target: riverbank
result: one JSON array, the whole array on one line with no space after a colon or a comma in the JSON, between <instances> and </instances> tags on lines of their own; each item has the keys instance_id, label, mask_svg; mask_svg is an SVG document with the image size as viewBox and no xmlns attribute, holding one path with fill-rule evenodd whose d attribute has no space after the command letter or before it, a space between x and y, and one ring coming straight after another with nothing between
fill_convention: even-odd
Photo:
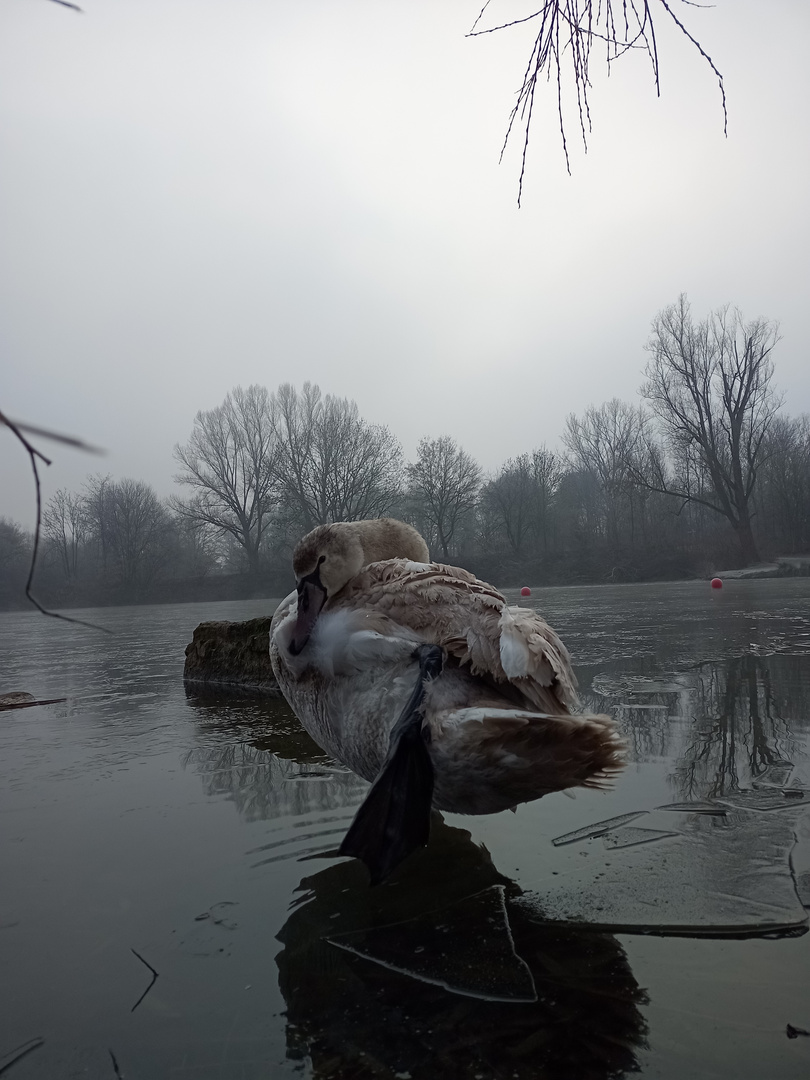
<instances>
[{"instance_id":1,"label":"riverbank","mask_svg":"<svg viewBox=\"0 0 810 1080\"><path fill-rule=\"evenodd\" d=\"M748 567L729 570L715 570L711 576L723 579L745 579L754 580L768 578L797 577L810 577L810 554L806 555L781 556L770 562L756 564Z\"/></svg>"}]
</instances>

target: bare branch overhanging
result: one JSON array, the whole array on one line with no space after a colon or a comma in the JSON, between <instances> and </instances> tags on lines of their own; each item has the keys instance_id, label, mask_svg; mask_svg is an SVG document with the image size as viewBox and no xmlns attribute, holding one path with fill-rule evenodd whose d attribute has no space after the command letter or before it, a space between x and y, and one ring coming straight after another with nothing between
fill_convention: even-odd
<instances>
[{"instance_id":1,"label":"bare branch overhanging","mask_svg":"<svg viewBox=\"0 0 810 1080\"><path fill-rule=\"evenodd\" d=\"M521 204L537 87L541 77L555 83L558 123L567 172L572 173L565 123L564 99L566 83L564 67L571 79L582 141L586 152L592 125L589 96L591 49L595 42L604 44L608 74L614 62L631 51L640 50L647 54L651 66L656 95L660 97L660 62L653 12L656 0L621 0L617 10L612 0L546 0L531 14L485 27L481 24L493 1L487 0L467 36L473 37L513 28L540 20L513 110L510 114L500 160L517 125L523 130L517 205ZM712 57L676 14L669 0L657 0L676 27L698 52L718 80L723 116L723 130L727 135L728 115L723 76ZM690 7L703 7L692 0L679 0Z\"/></svg>"}]
</instances>

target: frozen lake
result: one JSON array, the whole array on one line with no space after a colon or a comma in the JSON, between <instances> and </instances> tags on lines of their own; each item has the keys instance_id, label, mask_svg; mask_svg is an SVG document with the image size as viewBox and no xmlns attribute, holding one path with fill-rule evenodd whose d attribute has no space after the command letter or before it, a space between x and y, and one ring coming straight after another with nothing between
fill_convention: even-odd
<instances>
[{"instance_id":1,"label":"frozen lake","mask_svg":"<svg viewBox=\"0 0 810 1080\"><path fill-rule=\"evenodd\" d=\"M200 620L249 618L273 611L275 601L103 609L81 614L115 631L109 636L26 612L0 615L0 689L69 699L63 704L0 713L0 1072L26 1044L32 1049L8 1068L9 1077L243 1080L267 1077L586 1080L639 1072L647 1078L803 1078L810 1076L810 1038L787 1031L810 1027L810 579L729 582L717 593L705 583L535 590L531 600L561 633L573 655L585 703L617 715L629 745L629 764L610 793L557 794L505 814L474 818L447 815L434 823L431 843L384 885L370 891L363 867L333 854L367 786L319 751L281 700L187 696L181 679L184 648Z\"/></svg>"}]
</instances>

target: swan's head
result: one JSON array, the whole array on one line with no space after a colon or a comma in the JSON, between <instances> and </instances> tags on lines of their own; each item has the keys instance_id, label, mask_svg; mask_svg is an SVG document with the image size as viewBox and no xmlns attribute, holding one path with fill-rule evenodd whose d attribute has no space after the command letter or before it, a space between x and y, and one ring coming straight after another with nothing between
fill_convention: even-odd
<instances>
[{"instance_id":1,"label":"swan's head","mask_svg":"<svg viewBox=\"0 0 810 1080\"><path fill-rule=\"evenodd\" d=\"M336 594L368 563L399 557L425 562L429 559L427 546L418 532L410 526L392 518L353 522L342 522L318 526L299 541L293 553L293 567L297 582L298 610L295 629L289 648L294 655L300 653L309 639L323 605Z\"/></svg>"},{"instance_id":2,"label":"swan's head","mask_svg":"<svg viewBox=\"0 0 810 1080\"><path fill-rule=\"evenodd\" d=\"M357 530L347 527L355 523L340 523L319 526L300 540L293 553L293 567L297 582L298 600L298 611L295 629L289 648L294 655L301 651L309 639L321 609L328 598L339 592L347 582L359 572L365 561L361 538Z\"/></svg>"}]
</instances>

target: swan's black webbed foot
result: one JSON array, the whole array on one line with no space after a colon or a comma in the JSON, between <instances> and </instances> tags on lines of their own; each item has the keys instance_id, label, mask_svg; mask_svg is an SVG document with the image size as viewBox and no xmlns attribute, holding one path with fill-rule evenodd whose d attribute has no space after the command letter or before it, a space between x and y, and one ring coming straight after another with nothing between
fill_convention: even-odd
<instances>
[{"instance_id":1,"label":"swan's black webbed foot","mask_svg":"<svg viewBox=\"0 0 810 1080\"><path fill-rule=\"evenodd\" d=\"M413 652L419 661L419 674L412 694L391 732L388 753L378 776L360 807L339 849L341 854L360 858L369 868L372 885L381 882L414 850L428 844L434 776L423 730L423 702L426 684L440 674L444 661L443 649L434 645L421 645Z\"/></svg>"}]
</instances>

